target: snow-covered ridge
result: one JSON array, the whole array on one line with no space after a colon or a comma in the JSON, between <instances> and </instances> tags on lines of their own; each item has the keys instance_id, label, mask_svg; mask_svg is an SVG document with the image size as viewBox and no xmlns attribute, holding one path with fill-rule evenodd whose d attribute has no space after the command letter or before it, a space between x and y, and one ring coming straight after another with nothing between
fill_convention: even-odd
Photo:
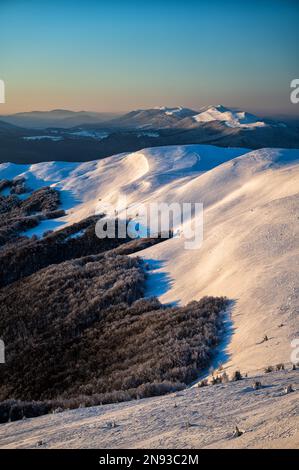
<instances>
[{"instance_id":1,"label":"snow-covered ridge","mask_svg":"<svg viewBox=\"0 0 299 470\"><path fill-rule=\"evenodd\" d=\"M12 179L19 175L27 179L27 185L30 189L34 190L47 185L60 190L64 209L69 211L66 220L74 221L94 213L99 198L108 202L115 201L119 194L124 194L134 202L142 202L144 198L154 199L165 190L171 185L179 187L181 180L186 181L224 162L247 152L246 149L235 148L225 149L206 145L187 145L150 148L127 154L117 155L100 160L82 163L58 162L51 162L19 165L10 163L0 164L0 179Z\"/></svg>"},{"instance_id":2,"label":"snow-covered ridge","mask_svg":"<svg viewBox=\"0 0 299 470\"><path fill-rule=\"evenodd\" d=\"M225 125L229 127L240 128L249 128L264 127L268 125L265 122L260 120L255 116L249 113L241 111L233 111L220 105L209 107L192 118L197 122L206 122L217 121L224 122Z\"/></svg>"},{"instance_id":3,"label":"snow-covered ridge","mask_svg":"<svg viewBox=\"0 0 299 470\"><path fill-rule=\"evenodd\" d=\"M0 178L12 179L22 174L32 189L47 185L59 188L67 215L63 220L65 224L78 221L94 212L100 200L114 204L120 195L125 194L130 204L156 202L204 202L204 241L199 250L184 250L184 240L173 238L137 253L156 268L149 274L152 295L158 295L162 302L176 302L184 304L205 295L226 296L233 301L231 310L232 332L229 343L223 351L223 367L230 376L237 369L250 375L244 380L214 387L190 388L177 394L91 408L86 408L0 425L1 447L38 447L42 436L42 447L92 447L96 448L131 447L149 448L260 447L298 447L298 436L296 407L298 398L298 371L283 371L266 374L262 373L265 366L283 363L290 369L291 341L298 336L298 253L299 239L298 224L299 150L267 149L254 150L197 145L145 149L138 152L112 156L102 160L83 163L52 162L30 165L0 164ZM240 437L233 440L232 433L236 425L246 432ZM263 388L253 391L252 384L255 380L262 381ZM284 394L284 388L292 383L295 393ZM116 430L106 427L111 421L117 424ZM262 341L265 334L269 341Z\"/></svg>"},{"instance_id":4,"label":"snow-covered ridge","mask_svg":"<svg viewBox=\"0 0 299 470\"><path fill-rule=\"evenodd\" d=\"M157 107L153 108L164 112L165 112L166 115L177 115L175 116L185 115L185 113L191 111L188 109L180 106L172 108L171 108L164 106L160 106L162 107Z\"/></svg>"},{"instance_id":5,"label":"snow-covered ridge","mask_svg":"<svg viewBox=\"0 0 299 470\"><path fill-rule=\"evenodd\" d=\"M60 223L66 224L79 221L95 212L100 202L115 205L124 194L129 205L154 202L202 202L204 206L204 241L199 250L185 250L183 239L173 238L154 246L139 254L159 267L155 269L156 288L151 294L158 294L162 302L177 302L183 304L206 295L225 295L235 302L232 312L233 329L234 333L226 353L228 367L251 371L269 364L289 361L291 350L290 342L298 328L296 313L299 308L296 292L298 267L297 261L299 238L297 217L299 177L299 150L273 149L250 150L239 148L224 148L202 145L189 145L151 148L132 153L117 155L102 160L83 163L50 162L31 165L16 165L8 163L0 165L0 178L12 179L20 174L27 179L27 186L33 189L47 185L57 188L61 191L63 206L67 211L66 217L58 219ZM160 280L165 276L171 281L161 290ZM271 339L261 344L264 333Z\"/></svg>"},{"instance_id":6,"label":"snow-covered ridge","mask_svg":"<svg viewBox=\"0 0 299 470\"><path fill-rule=\"evenodd\" d=\"M63 137L59 136L47 135L38 135L34 136L29 136L23 137L23 140L31 141L38 140L46 140L59 141L63 140Z\"/></svg>"}]
</instances>

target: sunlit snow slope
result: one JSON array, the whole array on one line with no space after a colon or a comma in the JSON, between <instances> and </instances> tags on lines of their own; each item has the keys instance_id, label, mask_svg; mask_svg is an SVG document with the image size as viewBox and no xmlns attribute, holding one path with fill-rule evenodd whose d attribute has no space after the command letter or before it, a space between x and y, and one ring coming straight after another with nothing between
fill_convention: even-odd
<instances>
[{"instance_id":1,"label":"sunlit snow slope","mask_svg":"<svg viewBox=\"0 0 299 470\"><path fill-rule=\"evenodd\" d=\"M234 111L227 108L221 105L209 107L203 111L192 117L197 122L206 123L204 122L219 121L225 123L225 125L229 127L244 128L252 129L258 127L265 127L267 124L259 119L255 116L251 114L241 111Z\"/></svg>"},{"instance_id":2,"label":"sunlit snow slope","mask_svg":"<svg viewBox=\"0 0 299 470\"><path fill-rule=\"evenodd\" d=\"M255 151L243 149L226 149L209 146L191 145L148 149L129 154L118 155L98 161L79 164L55 162L21 166L10 164L0 165L0 178L11 178L22 172L28 180L28 184L32 189L46 184L55 186L62 191L63 201L68 213L63 222L68 223L79 220L93 213L100 203L116 203L120 194L127 196L128 204L144 202L204 202L204 242L199 250L186 250L182 239L170 239L141 253L145 259L157 261L157 269L149 276L156 276L157 282L152 294L158 293L163 302L186 302L207 295L225 295L234 301L232 316L234 332L228 347L228 365L248 371L257 369L266 365L290 360L291 349L290 341L298 335L298 293L296 289L298 270L298 224L299 150L264 149ZM161 291L160 279L165 275L169 281ZM262 343L263 335L268 335L269 340Z\"/></svg>"}]
</instances>

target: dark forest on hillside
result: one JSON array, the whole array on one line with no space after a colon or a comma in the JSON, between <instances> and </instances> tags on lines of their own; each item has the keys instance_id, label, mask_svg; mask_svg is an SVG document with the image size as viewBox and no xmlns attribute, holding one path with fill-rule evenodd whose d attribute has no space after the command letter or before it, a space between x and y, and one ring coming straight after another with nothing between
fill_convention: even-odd
<instances>
[{"instance_id":1,"label":"dark forest on hillside","mask_svg":"<svg viewBox=\"0 0 299 470\"><path fill-rule=\"evenodd\" d=\"M95 224L99 217L91 217L78 223L39 238L14 235L3 239L4 243L0 251L1 272L0 283L0 337L4 341L6 363L0 365L0 422L35 416L57 410L135 399L162 394L181 389L194 380L202 369L207 366L221 335L223 311L228 303L225 298L206 297L182 307L162 305L156 298L143 298L147 274L146 267L141 259L127 256L155 243L161 243L164 239L98 239L95 234ZM3 231L11 221L31 217L33 210L43 214L57 210L59 195L48 188L34 192L22 202L16 195L2 196L2 227Z\"/></svg>"}]
</instances>

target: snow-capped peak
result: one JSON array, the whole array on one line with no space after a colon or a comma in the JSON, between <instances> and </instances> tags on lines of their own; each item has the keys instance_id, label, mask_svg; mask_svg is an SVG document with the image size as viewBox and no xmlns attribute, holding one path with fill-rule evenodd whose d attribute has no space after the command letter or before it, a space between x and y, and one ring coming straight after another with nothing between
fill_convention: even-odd
<instances>
[{"instance_id":1,"label":"snow-capped peak","mask_svg":"<svg viewBox=\"0 0 299 470\"><path fill-rule=\"evenodd\" d=\"M186 111L188 114L191 110L184 108L180 106L171 108L172 107L161 106L159 107L157 107L153 108L162 111L167 115L179 115L186 114Z\"/></svg>"},{"instance_id":2,"label":"snow-capped peak","mask_svg":"<svg viewBox=\"0 0 299 470\"><path fill-rule=\"evenodd\" d=\"M242 111L235 111L228 108L222 105L218 105L214 106L207 107L198 114L192 117L197 122L205 122L218 121L223 122L226 126L230 127L249 128L264 127L268 125L263 121L259 120L259 118L249 113Z\"/></svg>"}]
</instances>

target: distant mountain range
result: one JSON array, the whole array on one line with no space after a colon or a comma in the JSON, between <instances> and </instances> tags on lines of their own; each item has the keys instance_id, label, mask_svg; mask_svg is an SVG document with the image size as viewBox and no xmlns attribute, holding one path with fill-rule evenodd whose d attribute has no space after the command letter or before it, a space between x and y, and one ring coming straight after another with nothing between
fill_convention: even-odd
<instances>
[{"instance_id":1,"label":"distant mountain range","mask_svg":"<svg viewBox=\"0 0 299 470\"><path fill-rule=\"evenodd\" d=\"M15 126L4 121L0 120L0 136L2 135L6 135L18 133L21 129L16 126Z\"/></svg>"},{"instance_id":2,"label":"distant mountain range","mask_svg":"<svg viewBox=\"0 0 299 470\"><path fill-rule=\"evenodd\" d=\"M197 114L198 112L187 108L177 107L175 108L161 107L149 109L133 111L105 123L108 127L128 129L136 128L141 129L160 129L178 126L181 121L186 118L191 117Z\"/></svg>"},{"instance_id":3,"label":"distant mountain range","mask_svg":"<svg viewBox=\"0 0 299 470\"><path fill-rule=\"evenodd\" d=\"M161 107L134 111L121 115L113 115L106 113L75 112L66 110L58 110L43 112L20 113L8 116L2 116L0 122L0 161L8 161L20 163L31 163L50 160L79 161L92 160L119 153L136 151L143 148L169 145L208 144L224 147L243 147L251 149L257 149L265 147L299 148L299 127L268 119L263 119L241 110L230 109L221 105L204 107L198 111L181 107Z\"/></svg>"},{"instance_id":4,"label":"distant mountain range","mask_svg":"<svg viewBox=\"0 0 299 470\"><path fill-rule=\"evenodd\" d=\"M242 111L238 111L219 105L214 106L207 106L197 111L188 108L178 107L171 108L163 106L154 108L137 110L125 114L107 113L102 113L83 111L78 112L67 110L58 109L50 111L36 111L0 116L2 121L7 123L25 128L31 128L45 129L51 127L67 129L82 126L87 127L92 126L97 127L115 129L163 129L168 128L193 129L207 123L217 122L232 128L252 129L257 127L276 126L285 127L285 124L259 118L252 114Z\"/></svg>"},{"instance_id":5,"label":"distant mountain range","mask_svg":"<svg viewBox=\"0 0 299 470\"><path fill-rule=\"evenodd\" d=\"M84 111L78 111L78 112L67 110L57 109L50 111L37 111L18 113L10 115L0 116L2 120L8 123L26 128L46 128L50 127L65 128L69 128L83 124L98 123L117 117L117 113L103 113Z\"/></svg>"}]
</instances>

